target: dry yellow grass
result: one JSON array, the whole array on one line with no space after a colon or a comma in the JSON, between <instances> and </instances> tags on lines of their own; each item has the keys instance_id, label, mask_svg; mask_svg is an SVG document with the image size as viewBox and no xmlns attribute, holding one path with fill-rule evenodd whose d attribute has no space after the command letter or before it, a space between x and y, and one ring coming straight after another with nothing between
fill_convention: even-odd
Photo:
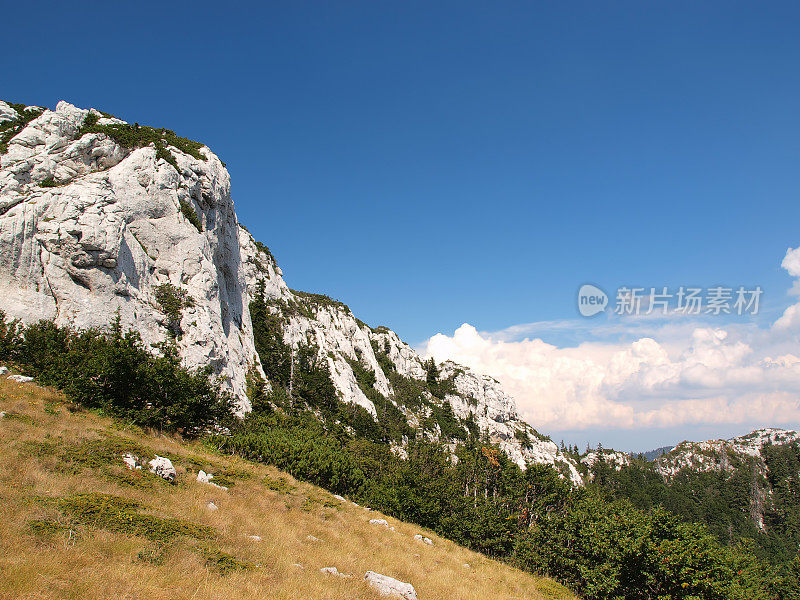
<instances>
[{"instance_id":1,"label":"dry yellow grass","mask_svg":"<svg viewBox=\"0 0 800 600\"><path fill-rule=\"evenodd\" d=\"M147 434L86 411L73 412L58 394L31 384L18 384L2 378L0 382L0 411L8 412L0 424L0 599L15 598L224 599L375 599L380 597L361 580L368 569L414 584L420 600L537 599L569 599L575 596L551 580L534 577L460 547L429 532L346 502L338 505L326 491L295 480L273 468L207 452L199 445ZM210 542L178 537L168 544L160 562L147 561L146 552L155 546L145 538L107 530L72 519L47 499L98 491L140 501L146 513L213 527L216 533ZM63 452L88 440L103 440L109 437L136 442L151 452L172 456L180 475L176 486L124 470L121 462L101 468L64 469ZM235 484L226 492L195 481L199 464L211 465L211 471L233 473ZM222 574L203 553L203 547L224 552L251 567ZM33 531L31 522L48 519L64 527L50 534ZM288 484L282 491L272 490L264 483L284 476ZM321 574L319 568L331 566L353 577L343 578ZM370 518L386 518L396 531L369 524ZM433 547L412 538L419 532L433 539ZM206 507L210 500L219 507L215 512ZM261 536L260 543L248 537Z\"/></svg>"}]
</instances>

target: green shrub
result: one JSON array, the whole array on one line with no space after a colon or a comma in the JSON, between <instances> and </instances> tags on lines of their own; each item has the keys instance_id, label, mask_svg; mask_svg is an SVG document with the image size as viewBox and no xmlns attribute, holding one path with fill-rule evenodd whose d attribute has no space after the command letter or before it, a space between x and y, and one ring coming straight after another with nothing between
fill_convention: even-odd
<instances>
[{"instance_id":1,"label":"green shrub","mask_svg":"<svg viewBox=\"0 0 800 600\"><path fill-rule=\"evenodd\" d=\"M154 144L156 151L156 155L155 153L156 160L162 159L169 163L177 170L178 166L177 160L171 152L165 147L164 142L160 140L156 140Z\"/></svg>"},{"instance_id":2,"label":"green shrub","mask_svg":"<svg viewBox=\"0 0 800 600\"><path fill-rule=\"evenodd\" d=\"M264 478L264 483L270 490L285 494L290 494L296 490L297 486L290 484L286 478L282 476L275 478L267 477Z\"/></svg>"},{"instance_id":3,"label":"green shrub","mask_svg":"<svg viewBox=\"0 0 800 600\"><path fill-rule=\"evenodd\" d=\"M0 350L11 347L5 357L16 361L25 372L33 373L42 384L60 388L70 400L87 407L98 408L142 426L194 437L229 422L233 414L233 399L214 382L209 368L192 373L183 367L173 345L161 345L162 356L155 356L144 346L138 333L133 331L123 333L118 319L109 333L92 330L74 332L45 321L3 335L0 327Z\"/></svg>"},{"instance_id":4,"label":"green shrub","mask_svg":"<svg viewBox=\"0 0 800 600\"><path fill-rule=\"evenodd\" d=\"M14 358L17 353L22 342L21 332L22 326L18 319L8 321L5 312L0 309L0 360L9 360Z\"/></svg>"},{"instance_id":5,"label":"green shrub","mask_svg":"<svg viewBox=\"0 0 800 600\"><path fill-rule=\"evenodd\" d=\"M43 113L43 109L39 109L27 111L24 104L12 103L6 103L17 111L17 118L13 120L0 123L0 155L5 154L8 150L8 144L12 138L21 132L29 122L35 119Z\"/></svg>"},{"instance_id":6,"label":"green shrub","mask_svg":"<svg viewBox=\"0 0 800 600\"><path fill-rule=\"evenodd\" d=\"M209 539L215 535L213 528L169 517L161 517L141 512L146 508L137 501L108 494L94 492L56 499L55 505L77 523L97 529L104 529L112 532L143 537L151 541L163 544L181 536L202 540Z\"/></svg>"},{"instance_id":7,"label":"green shrub","mask_svg":"<svg viewBox=\"0 0 800 600\"><path fill-rule=\"evenodd\" d=\"M163 128L155 128L146 126L123 124L97 125L98 117L91 113L85 120L80 130L80 136L89 133L99 133L108 136L121 146L133 149L155 144L158 153L160 147L162 153L161 157L177 167L177 163L171 154L167 157L163 152L168 152L165 146L171 146L199 160L207 160L205 155L199 151L205 146L201 143L178 136L171 130Z\"/></svg>"},{"instance_id":8,"label":"green shrub","mask_svg":"<svg viewBox=\"0 0 800 600\"><path fill-rule=\"evenodd\" d=\"M207 566L213 569L223 576L227 575L238 570L247 570L253 568L253 564L247 561L240 559L213 546L205 546L197 549L206 561Z\"/></svg>"},{"instance_id":9,"label":"green shrub","mask_svg":"<svg viewBox=\"0 0 800 600\"><path fill-rule=\"evenodd\" d=\"M195 210L191 204L187 201L182 199L180 202L180 206L181 212L188 221L196 228L198 232L202 232L203 229L202 224Z\"/></svg>"},{"instance_id":10,"label":"green shrub","mask_svg":"<svg viewBox=\"0 0 800 600\"><path fill-rule=\"evenodd\" d=\"M186 291L170 283L165 283L157 286L154 290L156 300L162 310L167 316L169 320L169 329L172 334L178 336L182 331L180 325L182 317L183 309L195 305L193 300Z\"/></svg>"}]
</instances>

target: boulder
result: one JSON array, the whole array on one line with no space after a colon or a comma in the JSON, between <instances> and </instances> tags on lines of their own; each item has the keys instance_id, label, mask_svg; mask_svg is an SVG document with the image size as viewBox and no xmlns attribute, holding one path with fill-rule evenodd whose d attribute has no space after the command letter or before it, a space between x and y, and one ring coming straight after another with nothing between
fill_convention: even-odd
<instances>
[{"instance_id":1,"label":"boulder","mask_svg":"<svg viewBox=\"0 0 800 600\"><path fill-rule=\"evenodd\" d=\"M390 596L388 595L398 596L406 600L417 600L417 593L413 586L409 583L402 582L394 578L371 571L367 571L363 579L381 595Z\"/></svg>"},{"instance_id":2,"label":"boulder","mask_svg":"<svg viewBox=\"0 0 800 600\"><path fill-rule=\"evenodd\" d=\"M130 453L126 453L122 458L127 467L132 470L137 470L141 469L141 465L139 463L139 459L135 456Z\"/></svg>"},{"instance_id":3,"label":"boulder","mask_svg":"<svg viewBox=\"0 0 800 600\"><path fill-rule=\"evenodd\" d=\"M324 567L320 569L320 572L327 575L331 575L346 578L351 576L343 573L340 573L336 567Z\"/></svg>"},{"instance_id":4,"label":"boulder","mask_svg":"<svg viewBox=\"0 0 800 600\"><path fill-rule=\"evenodd\" d=\"M429 538L420 534L413 535L415 540L422 542L429 545L433 545L433 541Z\"/></svg>"},{"instance_id":5,"label":"boulder","mask_svg":"<svg viewBox=\"0 0 800 600\"><path fill-rule=\"evenodd\" d=\"M155 474L173 484L176 480L177 474L176 470L171 461L167 458L156 455L155 458L149 461L149 468L150 472Z\"/></svg>"},{"instance_id":6,"label":"boulder","mask_svg":"<svg viewBox=\"0 0 800 600\"><path fill-rule=\"evenodd\" d=\"M7 379L20 383L24 383L31 382L35 379L32 377L14 374L8 376Z\"/></svg>"},{"instance_id":7,"label":"boulder","mask_svg":"<svg viewBox=\"0 0 800 600\"><path fill-rule=\"evenodd\" d=\"M211 481L214 477L213 475L202 470L199 470L197 477L198 482L213 486L219 489L227 491L228 489L227 487L216 484Z\"/></svg>"}]
</instances>

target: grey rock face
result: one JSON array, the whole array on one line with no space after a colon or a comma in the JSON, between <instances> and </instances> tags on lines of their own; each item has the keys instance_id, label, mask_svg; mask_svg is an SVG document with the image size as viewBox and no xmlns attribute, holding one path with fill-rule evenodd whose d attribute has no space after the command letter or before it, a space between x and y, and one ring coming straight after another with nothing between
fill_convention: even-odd
<instances>
[{"instance_id":1,"label":"grey rock face","mask_svg":"<svg viewBox=\"0 0 800 600\"><path fill-rule=\"evenodd\" d=\"M249 368L261 369L253 344L240 250L239 229L231 197L229 175L217 157L203 147L204 161L169 147L179 167L157 158L154 146L132 150L121 147L103 133L80 134L80 128L90 111L60 101L55 111L47 110L9 141L8 152L0 157L0 295L7 316L30 322L46 319L77 328L106 327L119 313L123 327L137 329L147 345L164 342L170 334L169 319L157 302L156 291L168 283L192 299L180 314L178 348L185 365L191 368L211 365L239 400L240 410L248 410L245 378ZM181 202L196 212L204 231L198 231L181 212ZM10 107L0 102L0 119ZM57 187L41 187L47 179L56 182Z\"/></svg>"}]
</instances>

